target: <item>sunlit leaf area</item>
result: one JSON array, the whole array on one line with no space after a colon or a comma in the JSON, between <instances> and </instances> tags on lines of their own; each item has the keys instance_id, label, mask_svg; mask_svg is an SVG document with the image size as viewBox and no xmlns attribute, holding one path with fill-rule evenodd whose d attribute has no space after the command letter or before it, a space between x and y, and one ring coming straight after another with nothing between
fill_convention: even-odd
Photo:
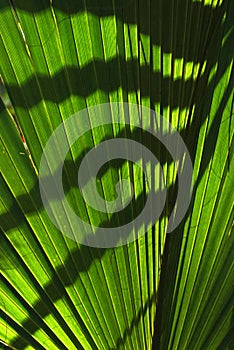
<instances>
[{"instance_id":1,"label":"sunlit leaf area","mask_svg":"<svg viewBox=\"0 0 234 350\"><path fill-rule=\"evenodd\" d=\"M0 230L1 244L0 349L79 350L234 350L233 282L234 278L233 258L234 184L233 142L234 120L234 0L0 0ZM65 219L67 212L61 213L62 204L56 196L52 201L54 220L49 215L40 190L40 166L43 153L49 139L62 124L68 139L57 138L57 152L52 163L61 155L59 151L66 143L69 147L60 170L52 164L50 170L52 175L59 173L66 200L75 215L93 230L87 235L73 220ZM154 192L159 191L162 185L158 178L158 169L147 163L152 175L147 177L140 166L144 161L142 153L133 147L136 163L123 157L108 158L118 147L109 146L112 139L123 143L128 139L142 145L158 159L166 192L165 203L155 222L142 221L139 225L127 225L139 218L149 198L153 179L155 183ZM131 199L121 211L107 212L95 208L85 200L78 185L78 174L84 157L105 141L107 156L97 175L93 186L105 203L112 203L118 198L122 204L131 194ZM180 173L185 167L185 159L178 167L178 160L172 157L173 134L161 129L161 140L153 136L144 126L152 124L154 130L161 127L152 116L161 116L177 131L187 148L193 167L191 198L180 222L169 232L168 228L172 217L186 201L179 194L186 185L186 180L180 181ZM102 114L91 117L92 107L113 103L142 106L150 111L137 126L128 121L128 116L123 112L119 123L101 124ZM67 119L85 109L88 113L89 131L77 118L77 127L65 129ZM123 233L123 227L132 227L126 234L127 243L121 244L113 232ZM105 230L105 240L114 244L98 246L92 243ZM74 142L70 142L74 133L81 129L87 131ZM154 213L159 209L153 203L147 211ZM117 183L126 184L117 191ZM87 166L87 174L91 176L91 171ZM161 142L164 136L168 144ZM68 225L69 235L65 233Z\"/></svg>"}]
</instances>

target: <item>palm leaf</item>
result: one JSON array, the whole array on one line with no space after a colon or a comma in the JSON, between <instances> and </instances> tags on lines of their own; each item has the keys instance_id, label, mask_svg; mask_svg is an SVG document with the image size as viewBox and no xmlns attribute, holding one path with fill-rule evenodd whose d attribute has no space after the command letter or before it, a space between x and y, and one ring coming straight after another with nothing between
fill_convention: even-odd
<instances>
[{"instance_id":1,"label":"palm leaf","mask_svg":"<svg viewBox=\"0 0 234 350\"><path fill-rule=\"evenodd\" d=\"M231 1L141 1L129 0L123 4L116 1L12 1L2 0L0 6L0 38L1 76L13 107L10 112L2 102L0 106L1 176L0 226L1 230L1 268L2 272L1 291L2 316L0 332L3 346L20 349L228 349L233 342L232 282L233 278L233 190L233 87L234 7ZM43 150L47 141L57 126L76 112L105 102L130 102L149 107L164 116L181 134L189 150L194 166L194 187L191 204L186 217L173 233L166 235L168 219L174 207L177 182L174 165L166 149L141 130L127 128L124 120L118 125L94 128L71 147L64 164L63 183L69 203L82 219L99 227L114 227L134 218L143 209L148 192L146 180L139 168L130 162L120 161L103 168L100 177L98 187L104 198L112 200L116 197L115 184L120 179L130 179L134 186L134 199L125 212L112 215L94 210L85 203L77 189L77 171L84 155L95 146L111 138L130 137L144 144L159 157L167 183L168 195L163 213L154 226L133 243L113 248L94 248L63 235L50 220L41 200L38 179L38 173ZM25 140L22 144L22 132Z\"/></svg>"}]
</instances>

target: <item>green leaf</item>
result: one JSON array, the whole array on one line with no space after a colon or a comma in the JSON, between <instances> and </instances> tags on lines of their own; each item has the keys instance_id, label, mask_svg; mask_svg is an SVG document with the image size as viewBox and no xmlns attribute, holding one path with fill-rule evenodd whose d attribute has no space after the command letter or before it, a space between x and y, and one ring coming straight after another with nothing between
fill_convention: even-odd
<instances>
[{"instance_id":1,"label":"green leaf","mask_svg":"<svg viewBox=\"0 0 234 350\"><path fill-rule=\"evenodd\" d=\"M19 349L210 349L229 349L233 341L232 283L234 275L232 258L233 244L233 148L234 72L233 68L234 46L234 6L232 1L159 0L155 1L130 0L120 4L116 1L36 1L2 0L0 6L0 74L13 108L0 104L0 204L1 270L2 274L0 299L2 308L0 334L2 346ZM58 126L76 112L106 102L125 102L136 103L150 108L167 119L180 133L190 153L194 167L194 186L190 206L184 219L174 232L166 235L168 220L175 204L178 184L176 173L177 167L167 149L140 128L127 127L127 117L118 124L93 127L85 134L71 146L64 162L63 173L63 185L68 202L77 215L84 221L98 227L116 227L131 221L143 210L148 193L147 179L138 166L126 160L107 162L98 175L97 189L102 197L110 201L116 199L116 185L119 180L131 180L135 196L125 211L112 214L95 210L86 203L78 189L77 172L84 156L103 141L115 138L131 138L149 148L158 158L162 166L168 192L165 207L158 221L142 236L129 244L112 248L89 247L76 240L76 227L70 222L74 240L62 234L51 221L43 205L40 193L38 174L43 150L48 140ZM74 130L65 129L68 141Z\"/></svg>"}]
</instances>

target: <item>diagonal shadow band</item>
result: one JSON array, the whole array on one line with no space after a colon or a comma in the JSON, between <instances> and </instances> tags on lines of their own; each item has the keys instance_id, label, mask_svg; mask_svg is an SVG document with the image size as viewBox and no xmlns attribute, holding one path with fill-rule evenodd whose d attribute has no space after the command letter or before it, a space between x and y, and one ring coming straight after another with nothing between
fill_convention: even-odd
<instances>
[{"instance_id":1,"label":"diagonal shadow band","mask_svg":"<svg viewBox=\"0 0 234 350\"><path fill-rule=\"evenodd\" d=\"M82 271L88 271L90 267L96 260L99 261L109 249L98 249L83 245L71 251L64 264L59 267L53 274L53 276L49 283L42 287L38 282L30 270L25 264L22 258L19 256L18 263L23 267L30 278L39 295L44 295L32 305L31 304L29 317L22 322L21 326L25 331L23 332L26 340L31 344L34 344L33 334L39 329L43 329L59 348L63 349L56 336L49 328L43 320L47 316L50 314L54 315L60 327L65 330L66 333L74 343L78 349L82 349L79 345L79 341L72 332L68 325L64 324L63 315L60 314L54 305L62 296L71 309L76 320L79 324L83 332L86 336L93 349L97 348L85 326L84 322L79 314L76 307L71 300L66 290L66 287L73 285L77 280ZM24 298L19 294L13 286L6 281L4 281L13 295L15 295L23 306L27 308L28 305ZM19 347L20 343L23 349L25 347L24 340L19 336L12 341L11 346ZM140 314L132 321L132 325L125 333L129 333L138 322L142 314ZM44 252L44 257L53 272L53 270L51 263ZM129 247L125 246L122 248L127 256ZM122 343L127 335L125 335L123 339L119 339L117 343ZM88 302L89 297L88 294L83 302ZM10 244L7 240L10 249L15 249ZM9 318L8 322L11 326L11 319ZM40 348L37 344L36 348ZM140 202L143 202L140 197ZM78 298L77 303L79 304Z\"/></svg>"},{"instance_id":2,"label":"diagonal shadow band","mask_svg":"<svg viewBox=\"0 0 234 350\"><path fill-rule=\"evenodd\" d=\"M175 36L178 44L173 46L174 52L172 52L174 58L183 58L189 61L198 62L202 54L201 49L209 38L207 38L208 28L212 28L212 32L221 24L221 20L228 2L228 0L223 1L221 5L214 7L210 5L205 5L201 2L197 2L184 0L180 0L177 10L178 12L170 11L171 5L171 0L155 0L150 4L144 1L131 0L119 1L115 1L114 7L109 0L88 0L84 1L74 0L69 0L65 2L58 0L53 0L53 10L64 13L64 20L69 20L70 16L87 11L99 17L115 16L121 21L130 25L138 25L142 34L150 36L153 45L159 45L163 44L163 50L166 52L171 52L171 43L167 25L160 27L158 19L160 16L160 21L167 23L174 23L174 15L180 16L180 25L177 25L177 32ZM11 5L17 11L23 10L25 12L33 14L47 11L51 12L51 1L47 0L43 1L37 0L32 1L28 0L23 1L19 0L10 0ZM202 26L200 34L200 49L196 54L194 51L194 44L197 36L198 22L202 19ZM187 30L187 20L185 14L185 8L190 12L191 27L194 31ZM10 7L8 0L3 0L0 4L0 11ZM184 56L183 42L186 42L187 48L187 57ZM163 37L163 43L159 40Z\"/></svg>"},{"instance_id":3,"label":"diagonal shadow band","mask_svg":"<svg viewBox=\"0 0 234 350\"><path fill-rule=\"evenodd\" d=\"M116 57L107 62L95 60L91 62L81 69L74 67L68 67L59 71L52 77L45 75L38 74L30 78L20 86L11 84L5 84L7 90L12 98L13 103L15 107L31 108L43 100L60 103L70 97L71 91L74 96L88 97L98 89L107 93L114 92L120 87L125 91L134 92L140 89L142 97L151 97L154 103L166 101L169 95L170 82L173 90L173 98L170 103L172 109L189 107L191 94L193 90L196 80L190 78L185 81L180 78L173 81L168 77L162 77L160 72L153 72L151 67L148 65L139 66L139 61L136 59L126 61L120 57ZM184 92L183 101L179 97L181 84L183 86ZM162 78L162 90L159 90L158 85ZM152 81L152 87L149 83L149 76ZM137 76L140 75L140 79L132 78ZM107 73L109 78L105 79ZM205 80L205 77L200 78Z\"/></svg>"}]
</instances>

